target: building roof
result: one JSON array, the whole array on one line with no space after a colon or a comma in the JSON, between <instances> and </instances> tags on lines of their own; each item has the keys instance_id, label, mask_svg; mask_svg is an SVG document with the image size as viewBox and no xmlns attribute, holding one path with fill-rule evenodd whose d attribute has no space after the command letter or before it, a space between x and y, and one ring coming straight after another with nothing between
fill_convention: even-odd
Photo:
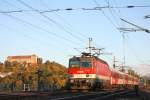
<instances>
[{"instance_id":1,"label":"building roof","mask_svg":"<svg viewBox=\"0 0 150 100\"><path fill-rule=\"evenodd\" d=\"M21 58L30 58L32 56L37 56L35 55L19 55L21 56L17 55L19 56L8 56L8 58L16 59Z\"/></svg>"}]
</instances>

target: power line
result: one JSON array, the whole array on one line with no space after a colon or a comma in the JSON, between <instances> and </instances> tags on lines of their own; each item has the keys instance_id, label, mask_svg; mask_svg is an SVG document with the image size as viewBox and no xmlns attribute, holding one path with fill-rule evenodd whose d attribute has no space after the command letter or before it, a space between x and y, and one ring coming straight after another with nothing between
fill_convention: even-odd
<instances>
[{"instance_id":1,"label":"power line","mask_svg":"<svg viewBox=\"0 0 150 100\"><path fill-rule=\"evenodd\" d=\"M121 18L121 20L139 29L136 29L138 30L131 28L131 32L132 30L132 29L136 31L145 31L146 33L150 33L150 30L143 28L140 26L134 24L126 20ZM124 30L123 28L122 28L124 32L125 27Z\"/></svg>"},{"instance_id":2,"label":"power line","mask_svg":"<svg viewBox=\"0 0 150 100\"><path fill-rule=\"evenodd\" d=\"M47 42L40 39L35 38L30 36L27 34L22 34L22 36L33 41L38 41L35 43L39 42L37 43L43 44L39 46L45 46L47 48L51 47L49 46L53 44L50 44ZM20 33L19 31L13 28L6 25L0 23L0 26L5 28L9 30L13 30L10 32L15 31L13 32L17 33L15 32ZM62 55L64 53L58 52L56 52ZM53 46L55 46L54 44ZM19 35L20 35L20 34L19 33ZM17 34L17 36L18 36L18 35ZM51 51L51 48L50 49Z\"/></svg>"},{"instance_id":3,"label":"power line","mask_svg":"<svg viewBox=\"0 0 150 100\"><path fill-rule=\"evenodd\" d=\"M116 16L120 18L119 19L123 17L123 15L120 8L114 8L119 11L118 12L117 15L119 16ZM117 4L116 0L113 0L116 7L117 5L118 7L118 2ZM120 23L123 28L124 24L124 23L121 21ZM113 8L112 7L112 9L113 9ZM116 10L114 10L114 11L115 11ZM120 14L118 14L118 13L119 13Z\"/></svg>"},{"instance_id":4,"label":"power line","mask_svg":"<svg viewBox=\"0 0 150 100\"><path fill-rule=\"evenodd\" d=\"M64 40L69 41L70 44L70 42L74 44L79 45L77 42L73 42L75 41L68 39L70 38L63 37L59 35L55 34L57 33L51 32L50 31L43 28L37 25L35 25L26 21L23 20L17 17L15 17L6 13L1 13L4 15L16 20L28 25L29 25L39 30L45 31L44 32L52 35L56 37ZM11 5L12 4L8 2L4 2L10 5L11 6L16 7L16 6L15 5ZM17 7L19 10L20 8ZM43 21L46 22L48 21ZM2 12L1 10L0 12ZM21 11L21 10L20 9L20 11Z\"/></svg>"},{"instance_id":5,"label":"power line","mask_svg":"<svg viewBox=\"0 0 150 100\"><path fill-rule=\"evenodd\" d=\"M71 31L74 31L74 30L72 30L73 26L68 21L66 21L66 19L64 19L61 15L58 14L56 12L53 12L59 19L62 20L64 23L67 24L67 26L69 26L68 28L71 29ZM80 32L75 31L75 33L79 33L79 35L81 35L83 38L86 38L86 39L88 38L87 36ZM44 3L44 1L40 0L41 4L43 4L43 6L46 6L48 8L49 6L47 6L47 4ZM70 27L70 28L69 27Z\"/></svg>"},{"instance_id":6,"label":"power line","mask_svg":"<svg viewBox=\"0 0 150 100\"><path fill-rule=\"evenodd\" d=\"M21 22L22 23L29 25L37 29L40 29L41 30L41 27L39 27L28 22L18 18L11 15L9 15L5 13L2 15L4 15L13 19ZM40 43L41 45L42 43L42 47L44 44L47 48L48 45L48 49L49 48L51 44L49 44L49 43L45 41L45 42L39 39L34 38L26 34L23 34L23 37L25 37L31 40L34 40ZM1 24L0 25L6 27L10 30L16 31L11 27L9 27L5 25ZM64 53L58 52L56 53L62 54ZM42 28L42 29L45 33L46 30L45 30ZM12 5L10 6L14 6L14 7L16 6ZM72 48L70 44L71 50ZM6 1L6 3L7 3L7 2ZM9 2L9 4L10 4L10 3ZM48 29L47 31L48 32ZM49 33L50 33L50 32L49 31ZM54 32L54 34L55 34L55 33ZM53 34L52 33L52 35L53 35ZM79 45L79 44L78 43L78 45ZM73 50L74 50L74 49L73 48Z\"/></svg>"},{"instance_id":7,"label":"power line","mask_svg":"<svg viewBox=\"0 0 150 100\"><path fill-rule=\"evenodd\" d=\"M39 30L41 30L56 37L64 40L69 41L75 44L79 45L79 44L67 38L63 37L61 37L61 36L56 34L56 33L51 32L41 27L28 22L21 19L17 17L7 14L2 14L4 15L11 18L15 20L23 23L31 26Z\"/></svg>"},{"instance_id":8,"label":"power line","mask_svg":"<svg viewBox=\"0 0 150 100\"><path fill-rule=\"evenodd\" d=\"M122 15L120 8L114 8L118 10L119 14L120 15L118 15L121 19ZM116 1L117 0L113 0L116 7L118 5Z\"/></svg>"},{"instance_id":9,"label":"power line","mask_svg":"<svg viewBox=\"0 0 150 100\"><path fill-rule=\"evenodd\" d=\"M46 48L48 45L48 48L52 46L52 44L47 43L49 42L43 41L40 39L35 38L30 36L26 34L23 34L22 36L29 39L33 41L37 41L38 43L42 44L43 47L45 44ZM8 30L16 31L20 33L19 31L13 28L6 25L0 23L0 26L6 27ZM56 52L62 55L63 53L59 51L60 52ZM10 17L14 19L14 18L16 17ZM73 51L74 49L73 50L71 46L70 46ZM15 19L15 20L19 20L17 19ZM54 44L53 46L55 46Z\"/></svg>"},{"instance_id":10,"label":"power line","mask_svg":"<svg viewBox=\"0 0 150 100\"><path fill-rule=\"evenodd\" d=\"M75 35L71 32L65 29L64 26L58 23L49 17L39 11L31 6L27 4L21 0L16 0L25 6L31 9L39 14L48 20L56 25L61 29L65 31L65 32L69 34L73 37L77 39L82 42L82 41L79 37Z\"/></svg>"},{"instance_id":11,"label":"power line","mask_svg":"<svg viewBox=\"0 0 150 100\"><path fill-rule=\"evenodd\" d=\"M134 5L136 6L132 5L129 5L125 7L120 7L121 8L140 8L145 7L143 8L147 7L150 7L150 5ZM118 7L118 8L119 8L119 7Z\"/></svg>"},{"instance_id":12,"label":"power line","mask_svg":"<svg viewBox=\"0 0 150 100\"><path fill-rule=\"evenodd\" d=\"M19 31L13 28L6 25L0 23L0 26L8 29L9 30L16 31L17 33L21 33ZM26 34L24 34L21 36L28 38L32 40L34 40L36 39ZM39 40L38 40L39 42L41 41Z\"/></svg>"},{"instance_id":13,"label":"power line","mask_svg":"<svg viewBox=\"0 0 150 100\"><path fill-rule=\"evenodd\" d=\"M24 10L18 7L16 5L14 5L8 2L6 0L2 0L5 1L4 3L5 3L20 10L12 10L12 11L3 11L1 13L6 13L7 14L7 13L9 14L10 13L12 14L12 13L15 13L16 14L16 13L21 13L22 12L23 13L23 12L33 12L33 10ZM51 24L44 20L41 20L44 21L46 23ZM21 10L20 9L21 9Z\"/></svg>"},{"instance_id":14,"label":"power line","mask_svg":"<svg viewBox=\"0 0 150 100\"><path fill-rule=\"evenodd\" d=\"M124 33L122 33L123 43L123 63L124 65L122 66L125 66L125 62L126 64L125 59L125 40ZM108 20L109 20L112 25L121 33L118 29L117 27L113 22L108 16L106 16L105 12L102 10L101 10L103 14L107 19ZM99 6L99 3L95 0L93 0L96 5ZM110 6L110 8L111 8L111 7Z\"/></svg>"},{"instance_id":15,"label":"power line","mask_svg":"<svg viewBox=\"0 0 150 100\"><path fill-rule=\"evenodd\" d=\"M32 11L36 11L36 12L40 10L34 9L32 7L29 8L32 8L30 11L32 10ZM99 10L101 8L99 7L97 7L93 9ZM89 10L91 9L83 8L81 9L85 10ZM25 10L19 10L18 12L22 12L25 11ZM80 34L84 37L87 35L84 35ZM69 9L65 9L68 10L73 10L71 9L67 8ZM12 11L13 13L18 11ZM12 13L10 12L5 12L8 13ZM106 7L101 7L103 8L104 8ZM27 11L28 11L30 10L26 10ZM39 12L42 13L44 12ZM4 13L4 12L3 11L3 13ZM46 16L45 15L45 17L46 17ZM51 19L51 21L52 21L52 20ZM53 21L53 23L54 23L54 22ZM55 22L55 24L56 24L56 23Z\"/></svg>"},{"instance_id":16,"label":"power line","mask_svg":"<svg viewBox=\"0 0 150 100\"><path fill-rule=\"evenodd\" d=\"M19 7L18 7L15 5L14 5L6 0L0 0L3 2L10 5L15 7L15 8L19 9Z\"/></svg>"},{"instance_id":17,"label":"power line","mask_svg":"<svg viewBox=\"0 0 150 100\"><path fill-rule=\"evenodd\" d=\"M3 11L0 13L15 13L19 12L17 13L26 12L37 12L37 11L41 13L48 13L52 12L67 11L79 10L88 11L98 10L107 9L114 8L118 9L129 8L129 9L134 8L140 8L138 7L143 8L145 8L150 7L150 5L143 6L139 6L130 5L126 6L100 6L89 8L81 7L83 8L70 8L58 9L60 8L54 9L45 9L41 10L43 9L25 10L26 9L15 10ZM16 6L9 3L9 2L5 2L12 6L17 7L15 8L20 8Z\"/></svg>"},{"instance_id":18,"label":"power line","mask_svg":"<svg viewBox=\"0 0 150 100\"><path fill-rule=\"evenodd\" d=\"M74 27L69 23L62 17L58 14L54 12L59 18L69 26L68 29L75 32L75 33L79 33L77 34L81 35L82 38L86 39L90 38L89 37L81 32L78 31L72 28ZM70 28L69 29L69 27L70 27Z\"/></svg>"},{"instance_id":19,"label":"power line","mask_svg":"<svg viewBox=\"0 0 150 100\"><path fill-rule=\"evenodd\" d=\"M118 26L120 26L116 17L113 13L112 8L110 8L110 4L109 0L108 1L106 0L105 1L108 5L108 9L113 18L116 22Z\"/></svg>"},{"instance_id":20,"label":"power line","mask_svg":"<svg viewBox=\"0 0 150 100\"><path fill-rule=\"evenodd\" d=\"M112 26L118 30L120 32L117 28L117 27L113 22L105 13L103 10L104 9L101 9L102 13L112 25ZM98 6L100 6L98 2L95 0L92 1ZM109 9L111 8L110 6ZM125 60L124 62L125 65ZM125 59L125 57L123 58Z\"/></svg>"},{"instance_id":21,"label":"power line","mask_svg":"<svg viewBox=\"0 0 150 100\"><path fill-rule=\"evenodd\" d=\"M1 13L17 13L30 12L35 12L35 10L12 10L8 11L4 11L0 12ZM63 19L63 22L65 22L68 26L72 27L72 25L71 25L65 20L64 19L65 18L63 18L59 15L55 13L62 21ZM6 1L5 3L9 4L9 5L19 9L21 8L16 7L18 6L13 5L10 3ZM77 32L79 33L80 36L81 34L84 39L85 37L88 38L87 36L82 33ZM41 13L45 12L42 10L37 10L40 11ZM42 2L43 5L47 5L46 4ZM46 23L48 22L46 21L45 21ZM44 10L47 11L49 10ZM68 8L68 10L69 10L69 9ZM53 11L53 10L52 9L52 11ZM54 11L55 11L55 10L54 9Z\"/></svg>"},{"instance_id":22,"label":"power line","mask_svg":"<svg viewBox=\"0 0 150 100\"><path fill-rule=\"evenodd\" d=\"M147 15L143 17L146 18L144 19L150 18L150 15Z\"/></svg>"},{"instance_id":23,"label":"power line","mask_svg":"<svg viewBox=\"0 0 150 100\"><path fill-rule=\"evenodd\" d=\"M83 35L85 36L82 37L86 38L87 36L86 35L82 34ZM22 10L19 10L19 12L22 12ZM28 11L32 11L30 10L25 10ZM3 13L6 14L8 13ZM11 6L12 6L12 5L11 4ZM15 6L14 5L14 7L15 7ZM60 16L59 15L59 17L60 17Z\"/></svg>"},{"instance_id":24,"label":"power line","mask_svg":"<svg viewBox=\"0 0 150 100\"><path fill-rule=\"evenodd\" d=\"M102 11L102 13L113 26L117 29L117 27L113 22L105 13L102 9L99 11ZM96 5L100 7L100 4L95 0L92 1L96 4Z\"/></svg>"}]
</instances>

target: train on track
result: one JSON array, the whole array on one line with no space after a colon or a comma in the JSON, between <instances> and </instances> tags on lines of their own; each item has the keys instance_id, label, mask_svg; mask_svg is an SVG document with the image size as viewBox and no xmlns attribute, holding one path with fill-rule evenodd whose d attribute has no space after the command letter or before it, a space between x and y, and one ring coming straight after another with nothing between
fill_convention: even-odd
<instances>
[{"instance_id":1,"label":"train on track","mask_svg":"<svg viewBox=\"0 0 150 100\"><path fill-rule=\"evenodd\" d=\"M96 56L92 55L89 53L82 53L82 55L78 57L76 56L73 57L69 59L69 69L68 67L69 81L70 89L85 89L108 88L112 88L129 87L138 86L139 82L139 78L134 76L130 75L127 73L120 71L117 70L113 68L110 68L107 62L101 59Z\"/></svg>"}]
</instances>

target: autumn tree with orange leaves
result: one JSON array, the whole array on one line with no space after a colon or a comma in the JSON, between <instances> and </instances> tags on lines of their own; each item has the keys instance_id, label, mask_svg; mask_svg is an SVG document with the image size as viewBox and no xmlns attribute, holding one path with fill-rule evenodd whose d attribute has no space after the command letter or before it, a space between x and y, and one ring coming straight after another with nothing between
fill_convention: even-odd
<instances>
[{"instance_id":1,"label":"autumn tree with orange leaves","mask_svg":"<svg viewBox=\"0 0 150 100\"><path fill-rule=\"evenodd\" d=\"M11 63L6 61L3 65L3 63L0 63L0 73L7 73L11 72L12 74L5 77L0 77L0 91L21 91L25 90L36 91L53 91L64 88L66 86L67 76L66 78L67 72L67 68L64 66L55 62L46 61L45 63L40 63L36 65L29 64L25 63L21 64L17 62L13 62ZM40 72L40 73L37 72L41 71Z\"/></svg>"}]
</instances>

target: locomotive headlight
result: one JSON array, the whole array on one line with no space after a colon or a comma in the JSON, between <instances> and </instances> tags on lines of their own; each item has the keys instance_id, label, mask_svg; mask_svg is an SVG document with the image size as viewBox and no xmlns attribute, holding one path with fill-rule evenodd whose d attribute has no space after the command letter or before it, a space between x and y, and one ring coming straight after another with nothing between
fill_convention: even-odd
<instances>
[{"instance_id":1,"label":"locomotive headlight","mask_svg":"<svg viewBox=\"0 0 150 100\"><path fill-rule=\"evenodd\" d=\"M70 80L71 83L75 82L73 81L75 80Z\"/></svg>"},{"instance_id":2,"label":"locomotive headlight","mask_svg":"<svg viewBox=\"0 0 150 100\"><path fill-rule=\"evenodd\" d=\"M72 74L70 74L70 77L74 77L74 75Z\"/></svg>"}]
</instances>

